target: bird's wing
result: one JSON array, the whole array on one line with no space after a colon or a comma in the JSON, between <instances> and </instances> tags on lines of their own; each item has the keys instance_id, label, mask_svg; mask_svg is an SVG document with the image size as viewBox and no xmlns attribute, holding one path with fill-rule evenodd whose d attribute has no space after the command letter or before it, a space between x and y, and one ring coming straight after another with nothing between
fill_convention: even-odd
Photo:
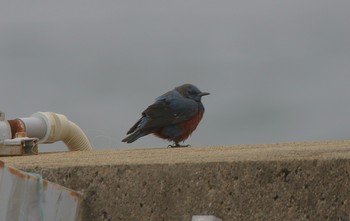
<instances>
[{"instance_id":1,"label":"bird's wing","mask_svg":"<svg viewBox=\"0 0 350 221\"><path fill-rule=\"evenodd\" d=\"M142 114L149 119L148 121L143 127L144 130L151 129L177 124L184 122L190 119L198 113L198 105L195 101L181 97L181 98L171 96L169 97L161 97L153 104L148 107Z\"/></svg>"}]
</instances>

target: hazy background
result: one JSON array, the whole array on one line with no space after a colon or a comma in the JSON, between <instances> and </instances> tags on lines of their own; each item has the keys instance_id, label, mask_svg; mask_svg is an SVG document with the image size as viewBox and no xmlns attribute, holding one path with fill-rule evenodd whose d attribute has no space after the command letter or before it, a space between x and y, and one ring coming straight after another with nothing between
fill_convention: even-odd
<instances>
[{"instance_id":1,"label":"hazy background","mask_svg":"<svg viewBox=\"0 0 350 221\"><path fill-rule=\"evenodd\" d=\"M145 137L130 145L120 142L126 132L138 119L141 113L157 96L183 83L192 83L212 95L202 98L207 112L197 130L185 143L196 145L210 145L325 140L350 138L350 1L344 0L335 1L313 0L273 1L247 0L231 1L180 0L174 1L34 1L3 1L0 8L0 78L1 110L5 112L7 119L26 117L37 111L50 111L64 114L84 130L95 148L165 147L168 143L152 136ZM49 145L40 145L45 150L66 150L63 142Z\"/></svg>"}]
</instances>

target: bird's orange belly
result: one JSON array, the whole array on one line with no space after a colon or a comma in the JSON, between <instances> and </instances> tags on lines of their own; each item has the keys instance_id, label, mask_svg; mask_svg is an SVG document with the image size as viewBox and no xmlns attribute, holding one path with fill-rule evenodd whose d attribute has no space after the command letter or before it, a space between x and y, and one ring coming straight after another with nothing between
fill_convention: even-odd
<instances>
[{"instance_id":1,"label":"bird's orange belly","mask_svg":"<svg viewBox=\"0 0 350 221\"><path fill-rule=\"evenodd\" d=\"M203 112L200 112L191 119L181 124L180 125L181 130L183 131L182 135L177 138L179 141L183 141L187 139L192 133L195 130L203 116Z\"/></svg>"}]
</instances>

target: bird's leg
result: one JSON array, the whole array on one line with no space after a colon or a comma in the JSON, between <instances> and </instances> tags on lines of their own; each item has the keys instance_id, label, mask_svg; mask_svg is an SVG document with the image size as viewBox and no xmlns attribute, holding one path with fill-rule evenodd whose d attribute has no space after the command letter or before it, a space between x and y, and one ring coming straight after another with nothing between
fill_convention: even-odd
<instances>
[{"instance_id":1,"label":"bird's leg","mask_svg":"<svg viewBox=\"0 0 350 221\"><path fill-rule=\"evenodd\" d=\"M174 145L168 145L168 147L173 148L180 147L178 148L184 147L188 147L192 146L188 144L186 145L180 145L178 141L177 143L175 140Z\"/></svg>"}]
</instances>

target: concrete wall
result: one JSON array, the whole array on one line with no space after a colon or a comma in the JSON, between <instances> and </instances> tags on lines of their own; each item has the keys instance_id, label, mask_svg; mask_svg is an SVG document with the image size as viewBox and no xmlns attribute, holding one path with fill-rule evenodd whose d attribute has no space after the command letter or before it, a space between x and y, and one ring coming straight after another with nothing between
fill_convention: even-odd
<instances>
[{"instance_id":1,"label":"concrete wall","mask_svg":"<svg viewBox=\"0 0 350 221\"><path fill-rule=\"evenodd\" d=\"M165 148L159 149L144 149L43 154L36 156L1 158L8 164L25 170L42 174L44 178L84 193L83 211L82 216L83 220L139 220L190 221L192 216L198 214L210 214L219 217L224 221L239 220L350 220L350 141L335 141L333 142L322 142L261 145L242 145L219 147L197 147L174 149Z\"/></svg>"}]
</instances>

